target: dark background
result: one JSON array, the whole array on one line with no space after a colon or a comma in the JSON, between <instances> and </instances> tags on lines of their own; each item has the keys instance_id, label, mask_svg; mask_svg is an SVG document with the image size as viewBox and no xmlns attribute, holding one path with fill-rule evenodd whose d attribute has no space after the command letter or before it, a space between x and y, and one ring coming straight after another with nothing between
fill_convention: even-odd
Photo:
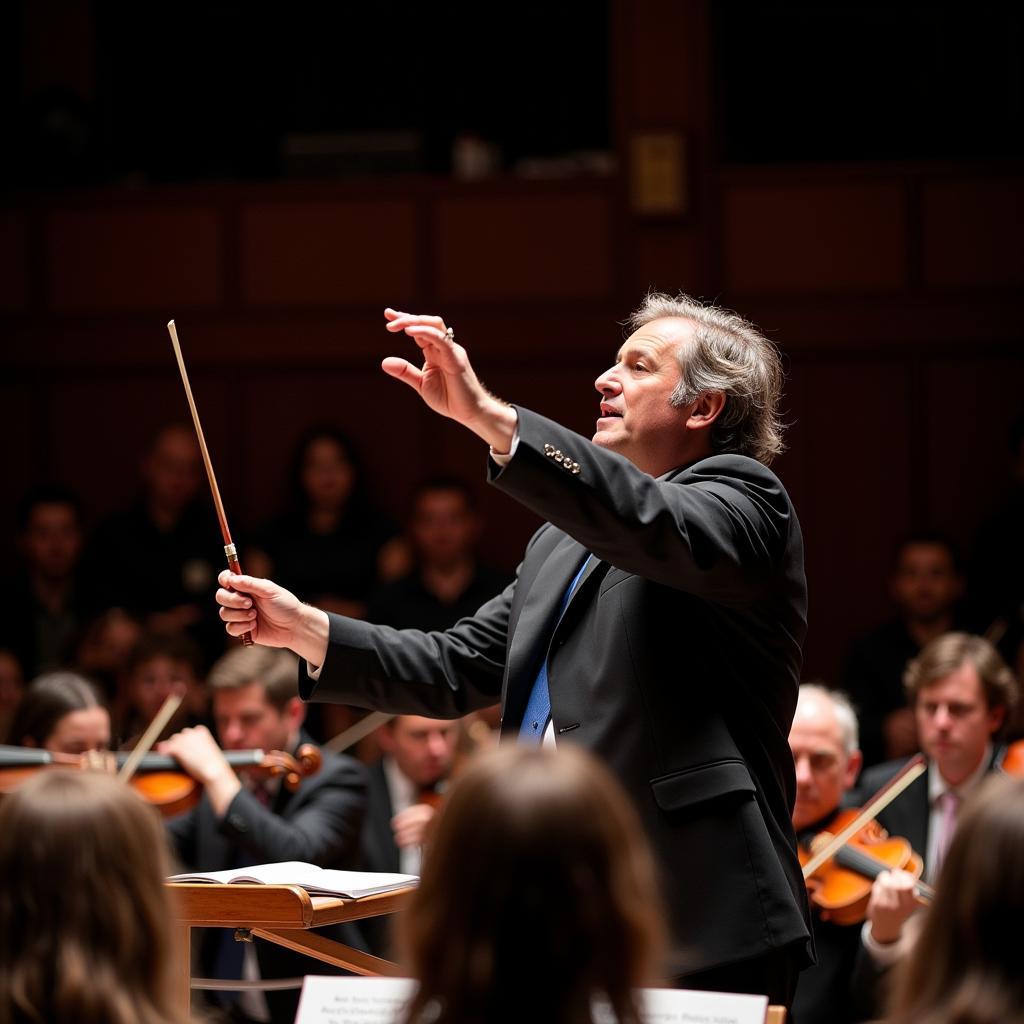
<instances>
[{"instance_id":1,"label":"dark background","mask_svg":"<svg viewBox=\"0 0 1024 1024\"><path fill-rule=\"evenodd\" d=\"M384 304L444 313L493 390L591 433L595 405L592 381L614 355L622 321L648 287L686 291L741 310L782 346L790 372L786 401L790 447L778 467L804 522L812 602L806 673L833 679L848 637L886 616L885 575L893 544L910 529L943 529L964 547L1008 477L1007 426L1023 409L1022 13L1003 5L616 0L507 6L397 4L126 4L83 0L20 0L0 12L0 104L6 152L0 171L0 291L1 569L13 561L13 501L34 481L60 478L80 491L92 523L132 498L139 456L157 426L187 414L164 324L175 317L231 520L243 535L280 507L290 445L310 421L336 420L361 443L381 500L398 516L411 485L426 472L457 471L481 483L490 559L510 567L535 521L482 485L483 453L476 440L433 416L377 365L396 344L381 331ZM670 169L684 207L651 215L635 196L654 171L636 155L649 132L676 141L686 160ZM492 174L468 181L454 152L487 144Z\"/></svg>"}]
</instances>

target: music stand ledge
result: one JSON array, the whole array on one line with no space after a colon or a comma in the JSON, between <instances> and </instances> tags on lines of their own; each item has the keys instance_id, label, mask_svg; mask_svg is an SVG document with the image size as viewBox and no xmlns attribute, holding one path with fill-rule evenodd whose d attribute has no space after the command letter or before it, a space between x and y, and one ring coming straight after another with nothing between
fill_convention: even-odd
<instances>
[{"instance_id":1,"label":"music stand ledge","mask_svg":"<svg viewBox=\"0 0 1024 1024\"><path fill-rule=\"evenodd\" d=\"M175 929L181 970L178 998L185 1013L190 1007L192 977L190 949L192 927L224 927L244 930L256 936L357 974L371 976L396 976L400 973L394 964L325 937L309 930L340 923L393 913L405 907L415 889L411 887L356 900L311 896L297 885L166 883L176 910Z\"/></svg>"}]
</instances>

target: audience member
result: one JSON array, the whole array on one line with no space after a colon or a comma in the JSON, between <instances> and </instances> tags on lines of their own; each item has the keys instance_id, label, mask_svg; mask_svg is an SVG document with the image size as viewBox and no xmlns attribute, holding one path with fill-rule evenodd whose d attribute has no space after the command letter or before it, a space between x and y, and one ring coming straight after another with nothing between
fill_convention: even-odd
<instances>
[{"instance_id":1,"label":"audience member","mask_svg":"<svg viewBox=\"0 0 1024 1024\"><path fill-rule=\"evenodd\" d=\"M75 668L100 684L109 703L114 702L126 689L129 666L133 653L142 639L143 631L138 619L119 608L111 608L102 613L92 621L86 629L79 643L75 658Z\"/></svg>"},{"instance_id":2,"label":"audience member","mask_svg":"<svg viewBox=\"0 0 1024 1024\"><path fill-rule=\"evenodd\" d=\"M362 617L377 579L385 545L397 532L371 499L360 457L345 434L332 427L321 426L310 429L301 437L294 452L290 476L289 506L281 517L264 529L262 540L251 547L247 565L254 570L267 566L302 599L349 616Z\"/></svg>"},{"instance_id":3,"label":"audience member","mask_svg":"<svg viewBox=\"0 0 1024 1024\"><path fill-rule=\"evenodd\" d=\"M802 685L789 738L796 769L796 798L792 819L802 848L810 849L813 838L823 832L836 831L831 827L838 814L844 796L855 784L861 765L856 716L845 696L811 683ZM846 1024L870 1015L850 985L860 945L860 924L838 924L817 908L812 897L812 923L817 963L800 974L792 1010L798 1024Z\"/></svg>"},{"instance_id":4,"label":"audience member","mask_svg":"<svg viewBox=\"0 0 1024 1024\"><path fill-rule=\"evenodd\" d=\"M186 634L145 633L129 657L125 685L119 700L119 735L122 746L131 746L146 728L172 693L179 693L183 698L182 704L160 735L165 738L187 726L209 724L207 692L203 682L200 650Z\"/></svg>"},{"instance_id":5,"label":"audience member","mask_svg":"<svg viewBox=\"0 0 1024 1024\"><path fill-rule=\"evenodd\" d=\"M364 768L350 758L324 752L321 771L302 780L296 791L290 792L276 780L241 780L229 766L221 750L257 749L294 752L311 738L302 730L305 706L295 693L296 659L286 652L258 647L237 647L222 657L208 674L219 746L205 725L186 729L158 745L160 752L171 754L204 786L199 806L167 823L180 858L190 869L208 871L276 861L307 861L324 867L351 868L357 863L359 837L365 811L366 787ZM237 978L248 955L247 975L268 978L295 977L306 972L310 961L277 945L257 941L254 946L235 942L231 931L211 931L201 953L205 971L212 976ZM293 1023L297 1007L297 993L287 992L244 993L237 1003L243 1018ZM364 947L355 925L340 925L329 931L333 938ZM329 972L320 963L315 973Z\"/></svg>"},{"instance_id":6,"label":"audience member","mask_svg":"<svg viewBox=\"0 0 1024 1024\"><path fill-rule=\"evenodd\" d=\"M24 681L20 662L13 652L0 647L0 736L8 736L11 722L24 693Z\"/></svg>"},{"instance_id":7,"label":"audience member","mask_svg":"<svg viewBox=\"0 0 1024 1024\"><path fill-rule=\"evenodd\" d=\"M408 531L414 549L415 565L412 572L382 587L374 597L367 616L369 620L398 628L417 628L425 630L444 630L465 616L473 614L483 603L500 592L509 581L507 576L480 564L476 550L481 528L475 495L465 482L453 477L434 477L421 482L413 496Z\"/></svg>"},{"instance_id":8,"label":"audience member","mask_svg":"<svg viewBox=\"0 0 1024 1024\"><path fill-rule=\"evenodd\" d=\"M46 1022L52 1024L186 1024L186 1016L174 1007L179 982L172 909L163 881L170 871L166 842L157 816L130 788L105 775L86 772L44 771L0 803L0 876L4 881L4 895L0 902L0 1023Z\"/></svg>"},{"instance_id":9,"label":"audience member","mask_svg":"<svg viewBox=\"0 0 1024 1024\"><path fill-rule=\"evenodd\" d=\"M74 754L109 750L111 745L111 726L110 715L94 685L81 675L68 671L43 674L32 681L17 709L9 730L7 742L12 745L39 748L56 753Z\"/></svg>"},{"instance_id":10,"label":"audience member","mask_svg":"<svg viewBox=\"0 0 1024 1024\"><path fill-rule=\"evenodd\" d=\"M367 817L362 834L363 863L366 870L419 874L423 846L430 831L439 801L438 797L452 769L459 730L459 723L412 716L397 716L377 730L377 737L383 756L369 768ZM390 955L389 918L375 917L360 923L372 952L382 956Z\"/></svg>"},{"instance_id":11,"label":"audience member","mask_svg":"<svg viewBox=\"0 0 1024 1024\"><path fill-rule=\"evenodd\" d=\"M509 747L483 756L459 779L442 812L412 904L398 921L407 969L420 985L404 1016L408 1024L514 1024L583 1024L592 1020L592 1000L605 998L619 1024L640 1024L636 987L651 983L662 952L663 931L653 863L638 816L607 770L583 750L566 747L557 751Z\"/></svg>"},{"instance_id":12,"label":"audience member","mask_svg":"<svg viewBox=\"0 0 1024 1024\"><path fill-rule=\"evenodd\" d=\"M1019 944L1012 938L1024 911L1024 779L989 779L967 805L936 884L936 895L910 955L895 971L893 995L885 1024L1021 1024L1024 1020L1024 975Z\"/></svg>"},{"instance_id":13,"label":"audience member","mask_svg":"<svg viewBox=\"0 0 1024 1024\"><path fill-rule=\"evenodd\" d=\"M31 489L22 502L18 517L18 545L22 563L21 573L6 586L0 604L0 644L14 651L20 660L24 677L30 678L42 672L66 667L71 663L73 646L78 634L95 607L95 601L83 579L79 564L83 541L81 508L77 497L67 488L57 485L46 485Z\"/></svg>"},{"instance_id":14,"label":"audience member","mask_svg":"<svg viewBox=\"0 0 1024 1024\"><path fill-rule=\"evenodd\" d=\"M953 632L931 641L909 665L904 682L928 763L927 771L879 814L878 821L890 834L904 836L924 859L924 875L934 880L956 828L959 807L1000 759L993 741L1000 735L1018 700L1018 683L993 646L981 637ZM905 762L895 761L867 769L860 780L860 796L866 800L892 778Z\"/></svg>"},{"instance_id":15,"label":"audience member","mask_svg":"<svg viewBox=\"0 0 1024 1024\"><path fill-rule=\"evenodd\" d=\"M215 657L225 647L214 617L209 613L209 599L213 592L217 570L223 563L223 542L218 529L213 506L206 491L200 454L193 428L174 423L160 430L147 450L141 465L142 494L134 505L100 525L88 552L91 577L103 582L99 594L100 608L120 607L140 617L149 630L167 633L188 631L209 657ZM140 564L153 574L154 586L141 593L135 584Z\"/></svg>"},{"instance_id":16,"label":"audience member","mask_svg":"<svg viewBox=\"0 0 1024 1024\"><path fill-rule=\"evenodd\" d=\"M911 754L920 749L913 712L907 708L901 681L907 664L929 641L958 627L956 606L963 589L955 551L949 541L935 535L919 534L907 538L897 550L890 579L890 591L898 613L896 618L853 642L844 669L844 689L857 709L865 766Z\"/></svg>"}]
</instances>

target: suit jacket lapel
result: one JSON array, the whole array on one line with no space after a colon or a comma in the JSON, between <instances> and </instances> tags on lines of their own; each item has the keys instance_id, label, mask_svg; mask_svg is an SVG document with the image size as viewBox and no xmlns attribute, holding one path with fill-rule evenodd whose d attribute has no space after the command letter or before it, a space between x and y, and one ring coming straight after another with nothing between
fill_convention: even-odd
<instances>
[{"instance_id":1,"label":"suit jacket lapel","mask_svg":"<svg viewBox=\"0 0 1024 1024\"><path fill-rule=\"evenodd\" d=\"M503 720L507 723L506 730L518 728L536 675L555 629L558 613L567 588L578 571L586 553L582 545L566 535L560 540L539 571L525 599L509 645ZM585 579L593 573L598 560L592 559L584 573ZM579 594L584 578L575 591Z\"/></svg>"}]
</instances>

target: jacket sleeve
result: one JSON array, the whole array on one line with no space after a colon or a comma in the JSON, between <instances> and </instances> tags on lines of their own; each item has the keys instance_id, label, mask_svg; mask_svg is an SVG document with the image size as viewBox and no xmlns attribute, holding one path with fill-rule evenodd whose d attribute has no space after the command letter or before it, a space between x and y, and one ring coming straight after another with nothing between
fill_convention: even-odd
<instances>
[{"instance_id":1,"label":"jacket sleeve","mask_svg":"<svg viewBox=\"0 0 1024 1024\"><path fill-rule=\"evenodd\" d=\"M299 662L299 694L305 700L338 702L395 714L416 714L436 718L456 718L499 703L507 651L509 616L516 585L515 580L503 592L484 604L476 613L443 632L425 632L411 629L399 630L331 614L328 651L317 681L309 677L307 663ZM528 551L546 527L532 537Z\"/></svg>"},{"instance_id":2,"label":"jacket sleeve","mask_svg":"<svg viewBox=\"0 0 1024 1024\"><path fill-rule=\"evenodd\" d=\"M779 562L784 557L795 518L787 495L778 478L767 468L749 457L731 454L711 456L682 471L656 479L636 468L628 459L528 410L519 408L519 442L514 455L502 469L492 464L490 482L583 544L588 550L619 569L717 602L742 604L757 598L775 577Z\"/></svg>"},{"instance_id":3,"label":"jacket sleeve","mask_svg":"<svg viewBox=\"0 0 1024 1024\"><path fill-rule=\"evenodd\" d=\"M355 865L361 827L366 812L367 786L365 769L352 758L333 758L321 771L328 774L315 780L316 785L294 813L283 816L260 803L253 794L244 788L237 793L218 824L219 832L243 847L258 862L303 861L323 866L348 867Z\"/></svg>"}]
</instances>

